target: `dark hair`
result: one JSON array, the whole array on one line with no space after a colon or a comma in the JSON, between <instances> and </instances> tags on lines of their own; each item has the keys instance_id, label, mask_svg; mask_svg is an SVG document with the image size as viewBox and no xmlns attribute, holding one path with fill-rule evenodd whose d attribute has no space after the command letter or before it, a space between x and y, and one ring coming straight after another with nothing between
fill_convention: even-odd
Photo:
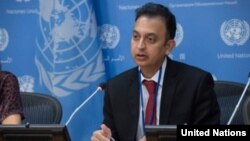
<instances>
[{"instance_id":1,"label":"dark hair","mask_svg":"<svg viewBox=\"0 0 250 141\"><path fill-rule=\"evenodd\" d=\"M160 4L158 4L150 2L151 3L146 3L146 4L142 6L137 9L136 10L136 16L135 20L136 22L138 18L142 16L146 16L153 17L159 16L162 17L165 22L165 25L168 33L167 38L169 35L170 39L174 39L176 31L176 19L175 17L168 8Z\"/></svg>"}]
</instances>

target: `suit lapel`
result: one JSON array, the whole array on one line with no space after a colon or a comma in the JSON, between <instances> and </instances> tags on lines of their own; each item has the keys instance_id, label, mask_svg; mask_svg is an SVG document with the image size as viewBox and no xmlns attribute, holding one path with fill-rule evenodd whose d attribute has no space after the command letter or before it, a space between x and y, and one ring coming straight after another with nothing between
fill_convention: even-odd
<instances>
[{"instance_id":1,"label":"suit lapel","mask_svg":"<svg viewBox=\"0 0 250 141\"><path fill-rule=\"evenodd\" d=\"M137 128L139 116L139 86L138 77L137 72L138 74L138 68L134 69L133 69L129 84L128 91L127 90L128 94L128 105L129 111L130 111L128 115L129 115L128 118L131 122L130 127L132 128L128 129L128 130L130 134L128 135L134 136L133 132L134 133L137 133ZM136 137L136 134L135 135Z\"/></svg>"},{"instance_id":2,"label":"suit lapel","mask_svg":"<svg viewBox=\"0 0 250 141\"><path fill-rule=\"evenodd\" d=\"M137 68L133 70L132 75L130 79L130 84L128 90L128 100L129 104L130 112L132 116L137 118L139 115L139 88L137 72Z\"/></svg>"},{"instance_id":3,"label":"suit lapel","mask_svg":"<svg viewBox=\"0 0 250 141\"><path fill-rule=\"evenodd\" d=\"M162 93L161 101L160 116L160 124L168 124L169 122L169 118L171 109L173 108L172 105L174 95L177 84L177 78L176 80L177 70L175 66L173 61L172 60L168 58L167 68L166 68L164 77Z\"/></svg>"}]
</instances>

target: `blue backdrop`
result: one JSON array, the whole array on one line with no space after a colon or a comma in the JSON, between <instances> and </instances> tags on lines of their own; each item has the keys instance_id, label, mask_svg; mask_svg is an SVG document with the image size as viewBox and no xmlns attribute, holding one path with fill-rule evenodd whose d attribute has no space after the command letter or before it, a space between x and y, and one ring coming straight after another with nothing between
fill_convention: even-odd
<instances>
[{"instance_id":1,"label":"blue backdrop","mask_svg":"<svg viewBox=\"0 0 250 141\"><path fill-rule=\"evenodd\" d=\"M0 0L0 58L3 69L11 71L18 76L21 91L38 92L54 96L59 99L63 107L63 118L61 124L65 124L74 110L94 92L99 83L106 80L135 65L130 55L130 40L134 21L135 9L149 0L48 0ZM177 0L173 1L163 0L153 0L169 7L176 16L178 24L177 36L175 38L177 45L170 57L176 60L200 67L212 73L215 80L225 80L246 83L248 74L250 70L250 45L249 38L250 30L249 26L250 20L249 9L250 1L246 0ZM102 120L102 104L103 92L98 92L95 96L80 109L68 124L70 135L73 141L88 141L93 131L98 128Z\"/></svg>"}]
</instances>

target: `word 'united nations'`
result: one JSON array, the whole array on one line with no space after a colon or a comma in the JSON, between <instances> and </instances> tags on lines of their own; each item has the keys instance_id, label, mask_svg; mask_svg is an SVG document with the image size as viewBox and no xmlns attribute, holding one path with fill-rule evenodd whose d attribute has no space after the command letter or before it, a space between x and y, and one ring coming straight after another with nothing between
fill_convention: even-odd
<instances>
[{"instance_id":1,"label":"word 'united nations'","mask_svg":"<svg viewBox=\"0 0 250 141\"><path fill-rule=\"evenodd\" d=\"M186 129L181 129L181 136L247 136L247 132L245 131L238 131L227 129L222 129L224 130L218 129L212 129L202 130L194 129L190 130Z\"/></svg>"}]
</instances>

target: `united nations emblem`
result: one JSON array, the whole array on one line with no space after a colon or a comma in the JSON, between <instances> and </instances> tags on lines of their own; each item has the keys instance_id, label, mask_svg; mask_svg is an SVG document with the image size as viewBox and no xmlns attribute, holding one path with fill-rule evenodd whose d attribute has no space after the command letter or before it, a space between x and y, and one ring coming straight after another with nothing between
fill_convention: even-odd
<instances>
[{"instance_id":1,"label":"united nations emblem","mask_svg":"<svg viewBox=\"0 0 250 141\"><path fill-rule=\"evenodd\" d=\"M175 34L176 47L182 42L184 36L184 32L182 27L178 22L177 26L176 35Z\"/></svg>"},{"instance_id":2,"label":"united nations emblem","mask_svg":"<svg viewBox=\"0 0 250 141\"><path fill-rule=\"evenodd\" d=\"M4 51L6 48L8 44L9 40L9 38L7 30L3 28L0 28L0 51Z\"/></svg>"},{"instance_id":3,"label":"united nations emblem","mask_svg":"<svg viewBox=\"0 0 250 141\"><path fill-rule=\"evenodd\" d=\"M222 39L227 45L231 46L235 45L235 44L239 46L242 45L248 40L250 31L249 29L249 25L246 21L237 19L231 19L231 20L223 22L220 29L220 34Z\"/></svg>"},{"instance_id":4,"label":"united nations emblem","mask_svg":"<svg viewBox=\"0 0 250 141\"><path fill-rule=\"evenodd\" d=\"M116 47L120 39L120 33L118 27L113 25L105 24L100 27L99 28L99 38L100 46L105 49L110 48L108 49L112 49Z\"/></svg>"},{"instance_id":5,"label":"united nations emblem","mask_svg":"<svg viewBox=\"0 0 250 141\"><path fill-rule=\"evenodd\" d=\"M38 49L40 53L36 53L35 62L39 72L41 82L53 93L58 96L63 97L88 87L91 82L95 82L105 74L104 65L102 59L102 53L97 43L97 29L94 10L92 6L86 0L74 1L75 0L61 1L57 0L53 1L49 1L39 0L40 12L40 21L41 36L36 41Z\"/></svg>"}]
</instances>

